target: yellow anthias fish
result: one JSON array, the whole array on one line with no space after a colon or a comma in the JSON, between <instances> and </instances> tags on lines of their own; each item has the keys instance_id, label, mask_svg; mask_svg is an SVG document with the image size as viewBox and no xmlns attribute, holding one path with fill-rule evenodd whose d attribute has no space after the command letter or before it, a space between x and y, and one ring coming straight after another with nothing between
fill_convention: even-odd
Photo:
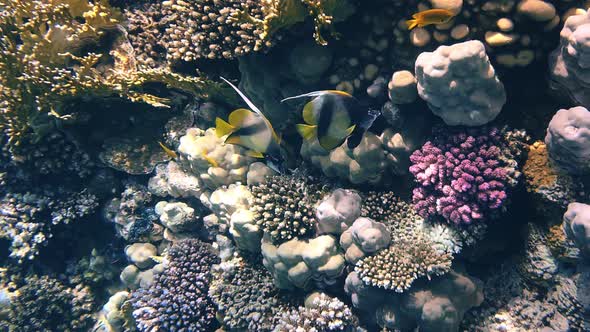
<instances>
[{"instance_id":1,"label":"yellow anthias fish","mask_svg":"<svg viewBox=\"0 0 590 332\"><path fill-rule=\"evenodd\" d=\"M222 137L226 136L224 143L238 145L248 149L248 155L257 158L264 158L273 163L271 167L274 167L282 163L282 158L280 146L280 139L274 130L270 122L258 108L236 87L224 78L221 78L227 83L237 92L252 110L242 108L234 111L229 115L228 122L216 117L216 133L218 137Z\"/></svg>"},{"instance_id":2,"label":"yellow anthias fish","mask_svg":"<svg viewBox=\"0 0 590 332\"><path fill-rule=\"evenodd\" d=\"M176 152L172 150L163 144L162 142L158 141L159 144L166 154L168 156L172 159L177 159L178 156Z\"/></svg>"},{"instance_id":3,"label":"yellow anthias fish","mask_svg":"<svg viewBox=\"0 0 590 332\"><path fill-rule=\"evenodd\" d=\"M408 27L408 30L410 30L417 26L418 27L422 27L433 24L441 24L448 23L456 14L450 10L444 9L431 9L423 11L414 14L411 20L407 20L406 23Z\"/></svg>"}]
</instances>

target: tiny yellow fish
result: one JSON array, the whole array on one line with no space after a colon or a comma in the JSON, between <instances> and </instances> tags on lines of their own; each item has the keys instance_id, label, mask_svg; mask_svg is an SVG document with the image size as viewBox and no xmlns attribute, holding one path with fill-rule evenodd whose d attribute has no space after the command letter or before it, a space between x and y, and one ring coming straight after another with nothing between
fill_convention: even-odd
<instances>
[{"instance_id":1,"label":"tiny yellow fish","mask_svg":"<svg viewBox=\"0 0 590 332\"><path fill-rule=\"evenodd\" d=\"M219 165L213 158L209 157L207 152L205 151L203 151L201 155L211 166L215 167L219 167Z\"/></svg>"},{"instance_id":2,"label":"tiny yellow fish","mask_svg":"<svg viewBox=\"0 0 590 332\"><path fill-rule=\"evenodd\" d=\"M408 30L410 30L417 26L422 27L433 24L441 24L448 23L456 14L450 10L444 9L430 9L428 10L422 11L414 14L411 20L407 20L406 23L408 27Z\"/></svg>"},{"instance_id":3,"label":"tiny yellow fish","mask_svg":"<svg viewBox=\"0 0 590 332\"><path fill-rule=\"evenodd\" d=\"M177 159L178 156L176 152L172 150L163 144L162 142L158 141L159 144L166 154L167 155L172 159Z\"/></svg>"}]
</instances>

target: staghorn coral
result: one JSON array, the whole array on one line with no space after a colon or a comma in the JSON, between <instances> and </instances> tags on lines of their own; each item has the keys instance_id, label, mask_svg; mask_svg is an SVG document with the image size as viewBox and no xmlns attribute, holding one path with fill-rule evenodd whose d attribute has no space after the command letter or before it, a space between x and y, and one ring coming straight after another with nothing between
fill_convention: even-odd
<instances>
[{"instance_id":1,"label":"staghorn coral","mask_svg":"<svg viewBox=\"0 0 590 332\"><path fill-rule=\"evenodd\" d=\"M414 152L410 158L413 164L410 169L418 185L413 192L413 201L419 214L427 219L438 215L457 224L469 224L475 221L489 219L493 214L503 210L508 201L509 190L516 185L520 177L519 164L517 158L519 151L511 148L510 140L506 138L505 130L494 128L460 129L455 130L439 128L435 129L433 140L425 143L421 149Z\"/></svg>"},{"instance_id":2,"label":"staghorn coral","mask_svg":"<svg viewBox=\"0 0 590 332\"><path fill-rule=\"evenodd\" d=\"M562 109L557 111L549 123L545 140L550 159L557 167L574 175L583 175L590 174L590 111L583 107L579 106L568 109Z\"/></svg>"},{"instance_id":3,"label":"staghorn coral","mask_svg":"<svg viewBox=\"0 0 590 332\"><path fill-rule=\"evenodd\" d=\"M411 242L398 241L393 243L389 248L381 250L374 255L363 258L356 263L355 271L365 284L381 288L394 290L396 292L401 293L409 289L415 280L425 276L429 278L433 276L443 275L450 270L452 257L449 253L441 253L434 249L431 242L424 238L420 238L417 241Z\"/></svg>"},{"instance_id":4,"label":"staghorn coral","mask_svg":"<svg viewBox=\"0 0 590 332\"><path fill-rule=\"evenodd\" d=\"M173 328L181 330L185 329L197 331L208 330L215 327L215 309L213 303L209 297L208 292L211 279L211 265L220 262L211 245L195 239L187 239L175 243L169 248L167 256L168 264L164 271L157 275L154 283L149 288L141 288L133 292L130 299L133 309L133 316L137 323L137 328L141 331L154 331L160 329L168 330Z\"/></svg>"},{"instance_id":5,"label":"staghorn coral","mask_svg":"<svg viewBox=\"0 0 590 332\"><path fill-rule=\"evenodd\" d=\"M0 106L0 129L7 138L12 150L20 144L24 136L30 134L34 122L42 116L64 120L73 119L66 106L74 99L118 97L134 102L146 103L156 107L169 107L171 100L146 92L144 86L155 83L196 96L204 97L214 95L224 90L221 86L200 78L185 76L161 69L138 70L132 53L126 46L124 33L118 24L124 19L119 11L110 7L106 1L73 0L66 3L46 0L0 2L0 30L2 37L0 44L0 92L2 102ZM95 48L105 39L114 40L113 45L102 45L111 51L103 55L87 51ZM112 68L105 67L104 62L113 63ZM102 38L113 34L116 38ZM48 26L46 22L54 23Z\"/></svg>"},{"instance_id":6,"label":"staghorn coral","mask_svg":"<svg viewBox=\"0 0 590 332\"><path fill-rule=\"evenodd\" d=\"M277 319L277 323L273 331L278 332L299 331L303 332L320 331L356 331L358 326L358 320L350 308L336 297L331 297L324 293L312 293L306 300L305 306L280 313Z\"/></svg>"},{"instance_id":7,"label":"staghorn coral","mask_svg":"<svg viewBox=\"0 0 590 332\"><path fill-rule=\"evenodd\" d=\"M230 330L253 331L271 331L274 325L274 317L284 302L280 297L278 289L274 286L272 276L263 266L251 265L239 259L235 259L216 266L214 270L214 276L209 291L210 297L217 307L221 323Z\"/></svg>"},{"instance_id":8,"label":"staghorn coral","mask_svg":"<svg viewBox=\"0 0 590 332\"><path fill-rule=\"evenodd\" d=\"M79 285L71 288L57 280L46 276L29 275L24 280L24 285L18 288L18 295L12 298L8 320L0 320L0 327L9 331L77 331L89 329L93 323L93 296L86 287Z\"/></svg>"},{"instance_id":9,"label":"staghorn coral","mask_svg":"<svg viewBox=\"0 0 590 332\"><path fill-rule=\"evenodd\" d=\"M322 185L314 182L310 179L303 176L282 176L270 176L266 182L249 187L254 198L251 207L256 223L269 237L274 244L280 244L292 239L309 237L313 235L316 225L315 207L320 201L323 189Z\"/></svg>"}]
</instances>

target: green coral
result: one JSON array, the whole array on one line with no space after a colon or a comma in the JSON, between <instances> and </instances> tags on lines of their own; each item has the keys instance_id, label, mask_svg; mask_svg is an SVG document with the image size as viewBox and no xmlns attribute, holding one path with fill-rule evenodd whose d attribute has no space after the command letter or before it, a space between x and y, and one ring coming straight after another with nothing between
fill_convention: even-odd
<instances>
[{"instance_id":1,"label":"green coral","mask_svg":"<svg viewBox=\"0 0 590 332\"><path fill-rule=\"evenodd\" d=\"M146 91L146 85L155 83L200 97L210 97L224 94L224 86L196 77L188 77L161 69L138 69L133 54L133 50L125 37L125 33L119 24L123 18L119 11L109 6L106 0L91 2L87 0L69 0L65 1L49 0L0 0L0 129L7 137L8 144L12 148L19 145L24 135L30 133L36 119L48 114L63 120L69 119L66 110L68 103L75 99L118 97L134 102L146 103L156 107L170 107L171 101ZM101 45L109 41L112 45Z\"/></svg>"}]
</instances>

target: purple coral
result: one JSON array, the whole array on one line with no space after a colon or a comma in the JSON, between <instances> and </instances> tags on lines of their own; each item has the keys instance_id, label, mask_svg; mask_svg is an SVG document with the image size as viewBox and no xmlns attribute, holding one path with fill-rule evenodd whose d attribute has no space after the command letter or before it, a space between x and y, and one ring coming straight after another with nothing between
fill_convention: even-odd
<instances>
[{"instance_id":1,"label":"purple coral","mask_svg":"<svg viewBox=\"0 0 590 332\"><path fill-rule=\"evenodd\" d=\"M470 223L488 218L490 213L501 209L507 202L507 190L516 182L514 178L520 174L514 168L518 163L512 159L503 131L496 128L452 129L436 128L433 140L427 142L409 158L413 164L409 169L418 185L413 192L413 200L416 209L422 217L427 218L438 215L455 223Z\"/></svg>"}]
</instances>

